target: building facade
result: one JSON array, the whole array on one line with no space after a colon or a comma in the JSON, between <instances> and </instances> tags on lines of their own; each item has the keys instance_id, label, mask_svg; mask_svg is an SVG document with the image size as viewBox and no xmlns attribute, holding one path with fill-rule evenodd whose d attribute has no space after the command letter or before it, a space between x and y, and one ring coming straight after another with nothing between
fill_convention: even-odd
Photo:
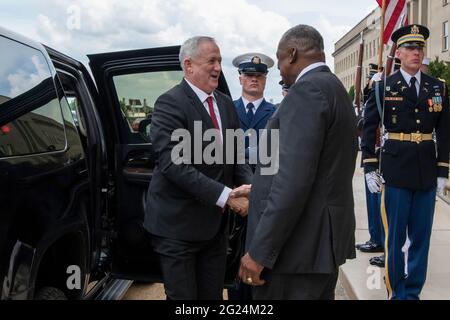
<instances>
[{"instance_id":1,"label":"building facade","mask_svg":"<svg viewBox=\"0 0 450 320\"><path fill-rule=\"evenodd\" d=\"M369 69L369 64L378 62L380 28L379 30L381 9L377 8L368 15L339 40L335 44L335 51L333 54L334 59L335 73L342 82L348 91L355 83L361 39L361 34L364 41L364 49L362 69L363 73L362 80L362 87L364 87L368 79ZM426 55L433 61L436 57L442 60L450 61L449 38L450 4L450 0L410 0L407 2L408 10L408 18L410 23L415 23L427 26L430 30L430 37L427 42ZM390 51L390 47L384 45L383 60L384 64Z\"/></svg>"}]
</instances>

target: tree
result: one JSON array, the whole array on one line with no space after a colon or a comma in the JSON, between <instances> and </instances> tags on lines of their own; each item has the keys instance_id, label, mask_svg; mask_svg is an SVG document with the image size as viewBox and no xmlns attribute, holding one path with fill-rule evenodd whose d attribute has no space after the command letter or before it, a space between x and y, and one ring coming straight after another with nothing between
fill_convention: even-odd
<instances>
[{"instance_id":1,"label":"tree","mask_svg":"<svg viewBox=\"0 0 450 320\"><path fill-rule=\"evenodd\" d=\"M434 77L439 78L445 80L447 85L450 85L450 61L439 60L438 56L434 61L430 62L429 69L429 73Z\"/></svg>"},{"instance_id":2,"label":"tree","mask_svg":"<svg viewBox=\"0 0 450 320\"><path fill-rule=\"evenodd\" d=\"M354 101L355 95L355 87L353 86L351 86L348 93L351 99L351 101Z\"/></svg>"}]
</instances>

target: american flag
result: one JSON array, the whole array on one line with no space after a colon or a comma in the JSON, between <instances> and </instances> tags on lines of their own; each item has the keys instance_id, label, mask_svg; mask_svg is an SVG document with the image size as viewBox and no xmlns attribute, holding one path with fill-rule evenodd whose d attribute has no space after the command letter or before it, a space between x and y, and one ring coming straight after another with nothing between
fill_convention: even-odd
<instances>
[{"instance_id":1,"label":"american flag","mask_svg":"<svg viewBox=\"0 0 450 320\"><path fill-rule=\"evenodd\" d=\"M386 0L385 26L383 44L391 44L391 40L390 40L392 33L400 27L401 21L404 16L406 19L404 24L406 25L408 24L407 15L407 6L406 4L407 0ZM380 7L382 7L382 0L376 0Z\"/></svg>"}]
</instances>

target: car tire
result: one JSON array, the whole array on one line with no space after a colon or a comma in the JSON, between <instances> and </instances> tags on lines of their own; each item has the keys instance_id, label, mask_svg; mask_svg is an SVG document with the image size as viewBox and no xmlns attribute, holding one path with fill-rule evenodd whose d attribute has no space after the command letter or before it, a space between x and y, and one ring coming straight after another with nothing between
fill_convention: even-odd
<instances>
[{"instance_id":1,"label":"car tire","mask_svg":"<svg viewBox=\"0 0 450 320\"><path fill-rule=\"evenodd\" d=\"M35 297L35 300L67 300L65 293L61 290L57 288L53 287L42 287L38 292Z\"/></svg>"}]
</instances>

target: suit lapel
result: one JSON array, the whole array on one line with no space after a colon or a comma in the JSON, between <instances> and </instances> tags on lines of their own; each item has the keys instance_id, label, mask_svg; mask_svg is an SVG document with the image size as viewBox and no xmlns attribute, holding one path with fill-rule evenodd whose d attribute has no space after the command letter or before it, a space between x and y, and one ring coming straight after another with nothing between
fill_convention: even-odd
<instances>
[{"instance_id":1,"label":"suit lapel","mask_svg":"<svg viewBox=\"0 0 450 320\"><path fill-rule=\"evenodd\" d=\"M204 105L186 81L183 78L182 83L182 85L187 96L188 96L190 103L197 111L201 116L202 120L207 126L209 128L214 128L214 126L211 118Z\"/></svg>"},{"instance_id":2,"label":"suit lapel","mask_svg":"<svg viewBox=\"0 0 450 320\"><path fill-rule=\"evenodd\" d=\"M256 112L252 122L249 126L254 128L254 127L269 114L273 111L264 99L261 104L257 110L257 112Z\"/></svg>"},{"instance_id":3,"label":"suit lapel","mask_svg":"<svg viewBox=\"0 0 450 320\"><path fill-rule=\"evenodd\" d=\"M400 71L399 71L393 74L393 76L392 85L386 87L386 91L390 91L390 95L393 96L397 93L398 95L402 96L405 100L409 100L408 97L408 89L409 87L402 75Z\"/></svg>"},{"instance_id":4,"label":"suit lapel","mask_svg":"<svg viewBox=\"0 0 450 320\"><path fill-rule=\"evenodd\" d=\"M220 96L215 91L214 94L216 100L220 115L222 128L222 132L224 135L226 129L228 125L228 116L226 110L226 106L225 108L224 102Z\"/></svg>"},{"instance_id":5,"label":"suit lapel","mask_svg":"<svg viewBox=\"0 0 450 320\"><path fill-rule=\"evenodd\" d=\"M242 98L238 99L236 108L240 120L246 129L247 128L248 128L250 124L248 124L246 113L246 112Z\"/></svg>"},{"instance_id":6,"label":"suit lapel","mask_svg":"<svg viewBox=\"0 0 450 320\"><path fill-rule=\"evenodd\" d=\"M432 89L428 77L423 73L421 73L421 81L419 94L418 101L419 105L422 105L425 100L427 100L430 95Z\"/></svg>"}]
</instances>

